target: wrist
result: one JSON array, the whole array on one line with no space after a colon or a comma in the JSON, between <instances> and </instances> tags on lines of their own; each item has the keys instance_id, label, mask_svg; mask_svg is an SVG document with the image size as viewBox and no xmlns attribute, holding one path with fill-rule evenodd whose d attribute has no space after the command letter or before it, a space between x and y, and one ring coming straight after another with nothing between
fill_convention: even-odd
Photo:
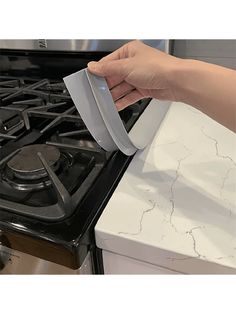
<instances>
[{"instance_id":1,"label":"wrist","mask_svg":"<svg viewBox=\"0 0 236 314\"><path fill-rule=\"evenodd\" d=\"M172 72L170 76L170 84L174 95L175 101L188 103L189 99L194 91L193 77L195 72L198 67L198 61L190 59L178 59L174 67L173 66Z\"/></svg>"}]
</instances>

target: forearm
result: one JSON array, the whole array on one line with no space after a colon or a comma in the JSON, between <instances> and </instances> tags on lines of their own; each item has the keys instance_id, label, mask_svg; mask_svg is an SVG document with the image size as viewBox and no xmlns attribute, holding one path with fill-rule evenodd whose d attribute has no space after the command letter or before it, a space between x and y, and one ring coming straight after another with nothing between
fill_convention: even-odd
<instances>
[{"instance_id":1,"label":"forearm","mask_svg":"<svg viewBox=\"0 0 236 314\"><path fill-rule=\"evenodd\" d=\"M172 77L172 84L174 85L174 89L176 93L176 99L186 103L200 110L217 121L235 132L236 130L236 71L215 65L195 60L184 60L180 62L180 66L176 68Z\"/></svg>"}]
</instances>

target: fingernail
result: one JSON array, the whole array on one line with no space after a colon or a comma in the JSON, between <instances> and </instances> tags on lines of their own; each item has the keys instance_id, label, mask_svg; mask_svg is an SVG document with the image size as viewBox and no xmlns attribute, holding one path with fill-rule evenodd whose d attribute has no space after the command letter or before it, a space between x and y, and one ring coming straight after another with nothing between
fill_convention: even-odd
<instances>
[{"instance_id":1,"label":"fingernail","mask_svg":"<svg viewBox=\"0 0 236 314\"><path fill-rule=\"evenodd\" d=\"M92 61L87 64L88 68L92 70L96 70L97 66L97 63L99 62L93 61Z\"/></svg>"}]
</instances>

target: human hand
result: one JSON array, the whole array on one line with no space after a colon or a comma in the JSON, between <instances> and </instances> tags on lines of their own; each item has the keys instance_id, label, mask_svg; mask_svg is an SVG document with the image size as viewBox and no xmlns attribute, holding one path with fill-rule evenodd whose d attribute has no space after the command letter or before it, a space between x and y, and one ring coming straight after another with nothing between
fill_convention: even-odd
<instances>
[{"instance_id":1,"label":"human hand","mask_svg":"<svg viewBox=\"0 0 236 314\"><path fill-rule=\"evenodd\" d=\"M90 72L106 78L109 88L118 110L121 110L141 99L150 97L165 100L170 100L175 101L177 99L175 90L171 83L171 76L174 69L176 67L181 63L181 59L176 58L154 48L148 46L139 41L131 41L112 53L106 56L97 62L88 62L88 68Z\"/></svg>"},{"instance_id":2,"label":"human hand","mask_svg":"<svg viewBox=\"0 0 236 314\"><path fill-rule=\"evenodd\" d=\"M236 71L212 64L196 60L178 58L148 46L139 41L132 41L96 62L89 62L88 67L89 71L100 76L105 77L118 110L121 110L133 103L141 99L150 97L162 100L180 101L188 104L203 112L230 129L236 132L236 116L235 109L236 91L235 87L236 77Z\"/></svg>"}]
</instances>

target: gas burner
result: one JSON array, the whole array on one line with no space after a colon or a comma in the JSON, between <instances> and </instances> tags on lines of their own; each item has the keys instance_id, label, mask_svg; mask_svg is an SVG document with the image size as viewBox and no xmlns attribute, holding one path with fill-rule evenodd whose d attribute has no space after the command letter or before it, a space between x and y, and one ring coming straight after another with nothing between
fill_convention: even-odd
<instances>
[{"instance_id":1,"label":"gas burner","mask_svg":"<svg viewBox=\"0 0 236 314\"><path fill-rule=\"evenodd\" d=\"M53 146L48 145L44 144L37 144L35 145L25 146L15 154L6 162L6 166L4 170L3 178L6 183L10 186L17 190L22 191L34 191L44 189L51 185L51 181L46 170L41 161L39 155L43 156L46 161L48 166L54 172L58 170L62 163L65 168L67 164L69 164L70 160L60 153L59 149Z\"/></svg>"},{"instance_id":2,"label":"gas burner","mask_svg":"<svg viewBox=\"0 0 236 314\"><path fill-rule=\"evenodd\" d=\"M24 180L35 180L47 177L47 173L40 160L38 156L38 152L42 154L46 160L49 166L55 171L58 169L59 164L58 162L60 158L60 151L56 147L43 144L33 145L23 147L18 154L13 157L12 159L7 162L7 166L13 173L16 178Z\"/></svg>"},{"instance_id":3,"label":"gas burner","mask_svg":"<svg viewBox=\"0 0 236 314\"><path fill-rule=\"evenodd\" d=\"M89 186L93 184L104 164L96 163L95 157L91 156L90 153L95 154L92 149L87 150L79 149L73 146L68 147L68 145L52 143L53 144L38 144L25 146L21 149L15 150L0 161L0 207L19 214L25 215L44 220L60 220L70 216L86 193Z\"/></svg>"}]
</instances>

